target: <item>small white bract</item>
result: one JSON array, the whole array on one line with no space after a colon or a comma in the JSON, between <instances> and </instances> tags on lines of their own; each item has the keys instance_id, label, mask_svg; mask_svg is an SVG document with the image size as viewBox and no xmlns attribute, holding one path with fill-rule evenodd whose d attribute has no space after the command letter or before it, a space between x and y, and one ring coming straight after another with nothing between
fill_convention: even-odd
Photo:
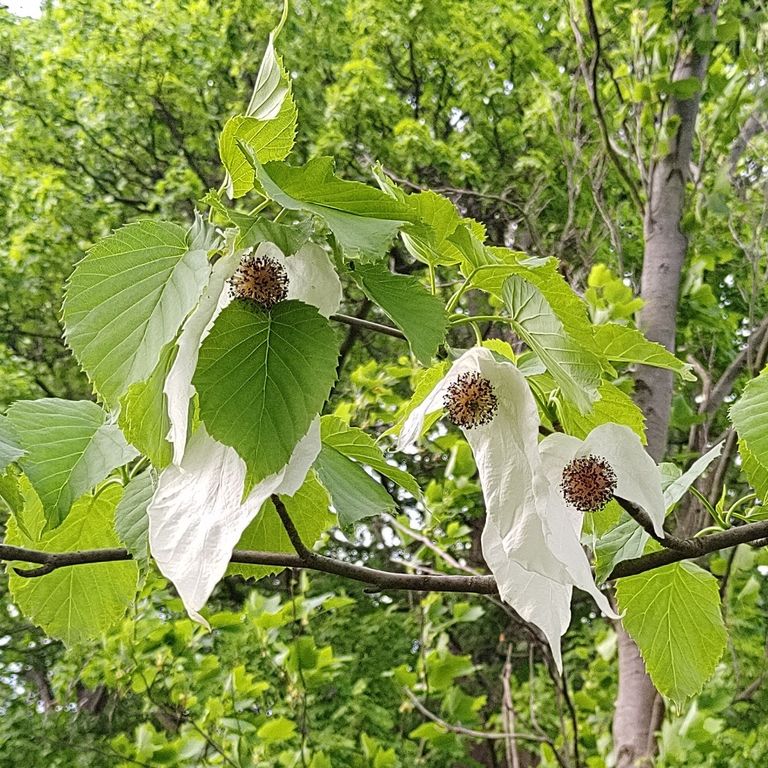
<instances>
[{"instance_id":1,"label":"small white bract","mask_svg":"<svg viewBox=\"0 0 768 768\"><path fill-rule=\"evenodd\" d=\"M647 512L660 536L664 513L660 473L634 433L626 427L612 424L598 426L584 441L557 433L538 442L539 417L536 405L524 376L512 362L498 361L488 349L475 346L457 359L445 377L409 416L401 430L398 447L404 449L419 439L427 415L441 408L458 381L480 378L486 382L495 399L492 417L478 424L459 421L475 457L485 502L487 518L482 537L483 553L496 580L501 595L523 618L541 629L550 644L557 667L562 668L560 640L570 621L570 603L573 586L589 592L605 615L618 619L605 596L596 585L580 539L585 508L600 506L609 492L636 503ZM592 478L570 472L572 483L565 483L571 492L583 480L580 509L567 502L563 494L564 471L570 465L572 470L585 463L575 460L592 456L599 462L587 462ZM599 464L599 478L594 474Z\"/></svg>"}]
</instances>

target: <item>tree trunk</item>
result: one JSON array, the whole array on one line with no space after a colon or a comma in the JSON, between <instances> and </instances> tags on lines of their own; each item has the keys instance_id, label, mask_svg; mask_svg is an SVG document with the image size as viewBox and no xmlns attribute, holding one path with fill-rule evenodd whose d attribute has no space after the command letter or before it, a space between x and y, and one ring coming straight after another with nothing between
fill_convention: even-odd
<instances>
[{"instance_id":1,"label":"tree trunk","mask_svg":"<svg viewBox=\"0 0 768 768\"><path fill-rule=\"evenodd\" d=\"M641 284L641 296L645 302L638 324L647 337L674 352L681 276L688 243L681 227L686 201L686 191L700 98L698 93L690 99L669 99L669 116L679 116L680 122L676 136L672 139L668 154L651 166L644 223L645 248ZM616 768L646 768L653 765L656 748L655 734L663 719L663 706L661 698L650 681L635 643L619 627L618 632L619 683L613 727ZM674 375L666 370L641 366L635 375L636 401L646 415L647 450L657 462L666 454ZM703 82L707 69L709 55L696 50L691 43L691 49L681 56L673 73L673 82L695 77ZM714 24L718 6L716 2L700 6L700 14L709 16Z\"/></svg>"}]
</instances>

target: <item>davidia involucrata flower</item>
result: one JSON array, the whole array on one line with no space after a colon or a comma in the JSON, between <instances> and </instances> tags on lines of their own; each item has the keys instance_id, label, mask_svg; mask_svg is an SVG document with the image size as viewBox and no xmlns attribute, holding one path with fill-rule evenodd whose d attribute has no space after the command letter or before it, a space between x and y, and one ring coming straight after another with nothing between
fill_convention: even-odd
<instances>
[{"instance_id":1,"label":"davidia involucrata flower","mask_svg":"<svg viewBox=\"0 0 768 768\"><path fill-rule=\"evenodd\" d=\"M450 420L462 428L475 456L485 501L487 518L482 537L483 554L496 579L501 596L525 619L541 629L551 646L556 663L561 666L560 640L570 621L570 603L573 586L589 592L605 615L617 618L605 595L597 587L580 541L584 512L601 508L615 496L634 502L647 512L660 536L664 513L660 472L631 429L611 423L598 427L584 440L556 433L538 442L540 422L536 404L523 375L510 361L498 361L488 349L477 347L467 351L457 359L445 377L408 417L399 435L400 450L419 439L427 415L444 407Z\"/></svg>"},{"instance_id":2,"label":"davidia involucrata flower","mask_svg":"<svg viewBox=\"0 0 768 768\"><path fill-rule=\"evenodd\" d=\"M266 310L283 299L295 299L314 306L326 317L337 311L343 294L339 279L324 250L315 244L306 244L295 255L286 256L272 243L261 243L254 253L235 250L232 237L223 256L212 266L209 282L198 303L185 322L177 342L177 354L164 386L171 425L167 439L173 444L173 463L161 473L156 491L148 509L150 548L161 572L173 582L191 617L204 623L199 613L219 580L223 577L233 550L245 529L272 493L291 496L298 491L320 450L319 417L315 419L283 468L257 483L246 499L242 498L247 466L235 450L212 439L201 424L189 438L190 401L195 394L192 382L201 345L221 311L233 300L254 301Z\"/></svg>"}]
</instances>

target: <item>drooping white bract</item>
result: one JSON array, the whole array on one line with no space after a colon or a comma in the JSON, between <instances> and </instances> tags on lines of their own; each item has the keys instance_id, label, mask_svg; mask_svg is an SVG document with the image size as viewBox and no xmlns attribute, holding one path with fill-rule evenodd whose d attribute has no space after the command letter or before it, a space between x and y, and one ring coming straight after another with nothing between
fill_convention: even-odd
<instances>
[{"instance_id":1,"label":"drooping white bract","mask_svg":"<svg viewBox=\"0 0 768 768\"><path fill-rule=\"evenodd\" d=\"M191 437L180 466L171 465L161 473L158 486L148 508L150 550L160 570L175 586L191 618L208 626L199 613L219 580L224 576L233 550L246 528L272 494L293 495L298 491L321 448L319 416L312 423L308 432L296 446L288 463L283 469L258 483L245 501L241 499L247 467L235 450L212 439L201 425Z\"/></svg>"},{"instance_id":2,"label":"drooping white bract","mask_svg":"<svg viewBox=\"0 0 768 768\"><path fill-rule=\"evenodd\" d=\"M212 268L209 283L196 308L187 319L177 342L177 355L164 385L170 422L168 438L173 445L173 464L163 471L148 510L150 522L150 550L162 573L174 583L191 617L205 624L199 613L216 584L224 575L234 547L245 529L271 494L293 495L300 487L320 450L319 418L314 420L307 434L296 446L287 466L260 482L243 502L242 497L246 471L245 464L235 450L212 439L201 425L189 439L189 402L194 393L192 382L201 345L219 314L232 300L228 283L247 251L234 249L234 239L230 237L226 252ZM314 244L306 244L295 255L286 257L273 243L262 243L257 250L257 256L267 256L283 265L289 280L288 297L316 306L326 318L338 310L342 295L340 281L325 252Z\"/></svg>"},{"instance_id":3,"label":"drooping white bract","mask_svg":"<svg viewBox=\"0 0 768 768\"><path fill-rule=\"evenodd\" d=\"M616 494L645 508L660 533L664 513L659 470L643 449L638 438L628 428L610 424L596 428L585 441L563 435L554 435L538 443L539 419L536 404L523 375L511 362L499 361L485 348L477 347L464 352L444 378L407 418L398 439L401 450L419 438L427 415L442 408L452 386L464 376L478 374L492 385L496 400L493 417L463 431L475 457L485 500L487 520L482 539L485 557L499 585L500 594L522 617L541 628L551 645L556 662L560 664L559 640L570 620L570 596L574 586L590 593L604 614L618 618L605 596L597 587L580 541L583 513L565 503L560 487L565 466L576 456L599 456L606 460L617 474Z\"/></svg>"},{"instance_id":4,"label":"drooping white bract","mask_svg":"<svg viewBox=\"0 0 768 768\"><path fill-rule=\"evenodd\" d=\"M565 467L576 458L591 456L605 460L615 472L616 478L615 496L632 502L644 510L652 522L656 535L664 537L663 525L666 506L661 486L661 475L656 464L643 447L639 437L628 427L607 422L593 429L584 440L558 433L547 436L539 445L542 470L537 491L543 498L547 508L547 520L554 526L561 525L563 520L573 516L577 511L565 501L558 485Z\"/></svg>"},{"instance_id":5,"label":"drooping white bract","mask_svg":"<svg viewBox=\"0 0 768 768\"><path fill-rule=\"evenodd\" d=\"M177 343L178 351L164 386L167 399L170 424L168 439L173 446L173 463L179 465L182 460L188 433L189 400L195 395L192 381L198 359L199 349L219 314L233 299L227 283L248 251L234 249L234 238L230 236L226 253L213 266L209 283L197 306L186 320ZM265 256L279 263L285 270L289 281L287 298L299 300L316 307L326 318L338 310L342 297L342 288L337 274L323 249L314 243L306 243L295 255L286 257L274 243L266 242L259 245L255 254L256 258Z\"/></svg>"}]
</instances>

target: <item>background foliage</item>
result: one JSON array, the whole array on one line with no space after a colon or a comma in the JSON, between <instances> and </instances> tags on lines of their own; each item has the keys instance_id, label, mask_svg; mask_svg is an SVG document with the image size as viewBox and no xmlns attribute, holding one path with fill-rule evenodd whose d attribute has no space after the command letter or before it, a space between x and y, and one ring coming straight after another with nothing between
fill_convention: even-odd
<instances>
[{"instance_id":1,"label":"background foliage","mask_svg":"<svg viewBox=\"0 0 768 768\"><path fill-rule=\"evenodd\" d=\"M384 596L327 577L280 574L256 585L234 577L218 588L211 636L190 622L171 596L149 590L136 609L143 619L111 629L100 643L65 650L21 618L2 584L0 761L5 765L282 765L362 767L512 765L508 742L481 736L513 729L533 737L517 747L520 765L608 765L615 682L615 633L579 601L565 651L565 686L552 679L538 647L500 606L481 598ZM396 178L443 191L486 226L491 243L562 258L567 279L586 297L593 319L623 320L636 312L643 223L603 148L580 70L585 63L563 3L399 2L388 0L297 2L280 41L291 74L301 123L294 163L319 153L335 154L340 175L368 180L374 158ZM91 390L61 340L59 317L64 282L86 247L122 223L148 217L191 221L191 202L220 184L217 137L225 121L246 102L263 45L279 10L262 2L67 2L48 5L41 20L21 20L0 10L0 89L3 141L0 150L0 405L41 396L85 398ZM673 410L673 457L683 462L726 426L726 407L707 388L742 350L744 337L765 316L765 137L758 134L736 154L742 128L765 104L762 38L766 11L754 3L726 2L716 32L718 45L705 89L686 229L690 239L677 352L691 361L701 378L682 385ZM765 762L768 745L759 732L768 707L765 689L765 553L743 548L710 561L725 600L730 647L705 691L665 718L659 765L743 766ZM673 86L664 76L694 4L604 4L599 8L612 75L601 86L611 131L624 130L628 151L653 159L674 127L657 117ZM435 451L409 467L428 495L433 516L420 522L441 551L479 566L479 490L467 445L447 434ZM334 407L354 424L375 431L395 414L410 390L411 364L395 341L351 330ZM395 519L326 540L327 548L376 565L411 557L436 570L447 567L444 556L407 536ZM753 349L734 386L738 392L766 361ZM415 691L434 716L463 730L454 734L417 709L405 690ZM371 311L362 292L345 308L351 315ZM394 250L397 271L413 268L405 252ZM737 466L728 477L734 500L741 489Z\"/></svg>"}]
</instances>

